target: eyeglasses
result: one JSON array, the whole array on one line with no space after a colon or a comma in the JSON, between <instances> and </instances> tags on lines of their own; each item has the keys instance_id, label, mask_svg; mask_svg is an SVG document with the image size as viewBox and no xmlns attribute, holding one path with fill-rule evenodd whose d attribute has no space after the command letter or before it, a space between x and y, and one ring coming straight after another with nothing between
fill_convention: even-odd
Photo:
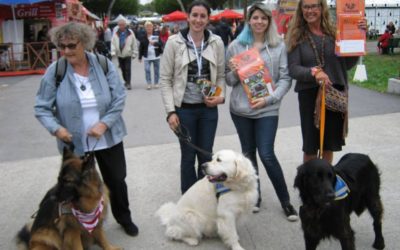
<instances>
[{"instance_id":1,"label":"eyeglasses","mask_svg":"<svg viewBox=\"0 0 400 250\"><path fill-rule=\"evenodd\" d=\"M70 50L72 50L76 49L76 48L79 43L79 41L75 43L64 44L60 43L58 46L59 49L64 50L67 48Z\"/></svg>"},{"instance_id":2,"label":"eyeglasses","mask_svg":"<svg viewBox=\"0 0 400 250\"><path fill-rule=\"evenodd\" d=\"M321 6L320 4L312 4L308 5L302 5L302 9L305 10L309 11L310 10L314 11L319 9Z\"/></svg>"}]
</instances>

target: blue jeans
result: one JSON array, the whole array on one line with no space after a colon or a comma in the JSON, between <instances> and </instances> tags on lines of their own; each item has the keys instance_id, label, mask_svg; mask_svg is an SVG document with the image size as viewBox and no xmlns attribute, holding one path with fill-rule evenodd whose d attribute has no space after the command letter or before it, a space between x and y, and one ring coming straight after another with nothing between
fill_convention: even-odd
<instances>
[{"instance_id":1,"label":"blue jeans","mask_svg":"<svg viewBox=\"0 0 400 250\"><path fill-rule=\"evenodd\" d=\"M191 142L198 147L208 152L212 152L213 145L217 127L218 117L218 110L216 107L212 108L208 108L203 104L194 104L193 107L188 108L186 107L176 108L176 112L182 125L187 129L191 138ZM205 155L195 150L184 142L180 141L181 155L181 191L183 195L195 182L204 177L200 167L202 164L211 160L211 156ZM196 156L197 157L198 167L196 174L195 164Z\"/></svg>"},{"instance_id":2,"label":"blue jeans","mask_svg":"<svg viewBox=\"0 0 400 250\"><path fill-rule=\"evenodd\" d=\"M275 155L274 148L274 143L278 126L278 116L270 116L254 119L238 116L232 113L231 116L239 136L242 152L246 157L250 159L258 175L258 167L256 155L256 149L261 160L271 181L282 206L286 206L290 203L290 199L281 166ZM261 200L260 184L258 180L259 203Z\"/></svg>"},{"instance_id":3,"label":"blue jeans","mask_svg":"<svg viewBox=\"0 0 400 250\"><path fill-rule=\"evenodd\" d=\"M151 64L153 64L154 76L154 84L158 84L159 82L159 71L160 59L156 59L154 60L144 60L144 64L145 70L146 81L148 85L151 85L152 81L151 80Z\"/></svg>"}]
</instances>

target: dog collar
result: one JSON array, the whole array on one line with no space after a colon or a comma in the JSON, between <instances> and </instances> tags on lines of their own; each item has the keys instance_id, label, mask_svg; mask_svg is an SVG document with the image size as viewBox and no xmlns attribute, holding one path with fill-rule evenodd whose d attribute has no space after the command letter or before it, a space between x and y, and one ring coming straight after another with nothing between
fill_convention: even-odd
<instances>
[{"instance_id":1,"label":"dog collar","mask_svg":"<svg viewBox=\"0 0 400 250\"><path fill-rule=\"evenodd\" d=\"M92 212L88 213L83 212L73 206L72 205L71 211L72 213L75 217L86 230L90 233L94 230L97 225L99 221L100 215L101 215L104 208L104 201L103 196L102 196L97 207Z\"/></svg>"},{"instance_id":2,"label":"dog collar","mask_svg":"<svg viewBox=\"0 0 400 250\"><path fill-rule=\"evenodd\" d=\"M335 200L341 200L347 197L350 192L350 190L348 187L347 183L338 175L336 175L335 192Z\"/></svg>"},{"instance_id":3,"label":"dog collar","mask_svg":"<svg viewBox=\"0 0 400 250\"><path fill-rule=\"evenodd\" d=\"M214 184L216 192L216 195L217 199L223 194L228 192L231 191L231 190L223 185L223 183L219 182L218 182L214 183Z\"/></svg>"}]
</instances>

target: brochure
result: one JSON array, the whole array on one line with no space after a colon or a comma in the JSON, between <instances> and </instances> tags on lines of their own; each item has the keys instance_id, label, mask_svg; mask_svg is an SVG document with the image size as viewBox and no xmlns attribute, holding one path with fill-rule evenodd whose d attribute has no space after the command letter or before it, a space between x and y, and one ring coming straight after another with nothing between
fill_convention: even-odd
<instances>
[{"instance_id":1,"label":"brochure","mask_svg":"<svg viewBox=\"0 0 400 250\"><path fill-rule=\"evenodd\" d=\"M201 79L197 80L197 85L198 83L202 94L205 96L210 97L215 96L219 96L221 92L222 91L220 87L210 81L206 79Z\"/></svg>"},{"instance_id":2,"label":"brochure","mask_svg":"<svg viewBox=\"0 0 400 250\"><path fill-rule=\"evenodd\" d=\"M258 48L252 48L235 56L230 60L233 64L237 65L238 70L238 74L244 89L248 97L249 101L272 94L273 92L272 78L269 71L259 53Z\"/></svg>"},{"instance_id":3,"label":"brochure","mask_svg":"<svg viewBox=\"0 0 400 250\"><path fill-rule=\"evenodd\" d=\"M336 3L337 18L335 51L338 56L362 56L366 54L366 32L358 28L358 22L364 18L365 8L365 4L364 0L337 0Z\"/></svg>"}]
</instances>

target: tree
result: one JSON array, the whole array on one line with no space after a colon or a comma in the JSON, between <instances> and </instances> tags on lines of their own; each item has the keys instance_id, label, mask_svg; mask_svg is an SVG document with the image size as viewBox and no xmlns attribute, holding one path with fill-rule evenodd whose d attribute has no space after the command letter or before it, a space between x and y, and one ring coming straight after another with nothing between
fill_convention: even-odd
<instances>
[{"instance_id":1,"label":"tree","mask_svg":"<svg viewBox=\"0 0 400 250\"><path fill-rule=\"evenodd\" d=\"M189 5L194 1L192 0L154 0L153 3L154 3L155 11L161 14L166 14L179 9L185 12L188 5ZM223 9L224 4L229 0L208 0L209 6L213 9Z\"/></svg>"},{"instance_id":2,"label":"tree","mask_svg":"<svg viewBox=\"0 0 400 250\"><path fill-rule=\"evenodd\" d=\"M182 12L186 12L186 10L183 4L182 0L177 0L178 3L180 7Z\"/></svg>"},{"instance_id":3,"label":"tree","mask_svg":"<svg viewBox=\"0 0 400 250\"><path fill-rule=\"evenodd\" d=\"M92 12L100 16L102 16L106 14L109 16L113 14L115 15L118 14L134 14L138 12L139 6L139 0L82 0L84 6Z\"/></svg>"},{"instance_id":4,"label":"tree","mask_svg":"<svg viewBox=\"0 0 400 250\"><path fill-rule=\"evenodd\" d=\"M112 16L111 15L111 12L114 5L116 1L117 0L111 0L111 1L108 7L107 12L106 12L108 17Z\"/></svg>"}]
</instances>

